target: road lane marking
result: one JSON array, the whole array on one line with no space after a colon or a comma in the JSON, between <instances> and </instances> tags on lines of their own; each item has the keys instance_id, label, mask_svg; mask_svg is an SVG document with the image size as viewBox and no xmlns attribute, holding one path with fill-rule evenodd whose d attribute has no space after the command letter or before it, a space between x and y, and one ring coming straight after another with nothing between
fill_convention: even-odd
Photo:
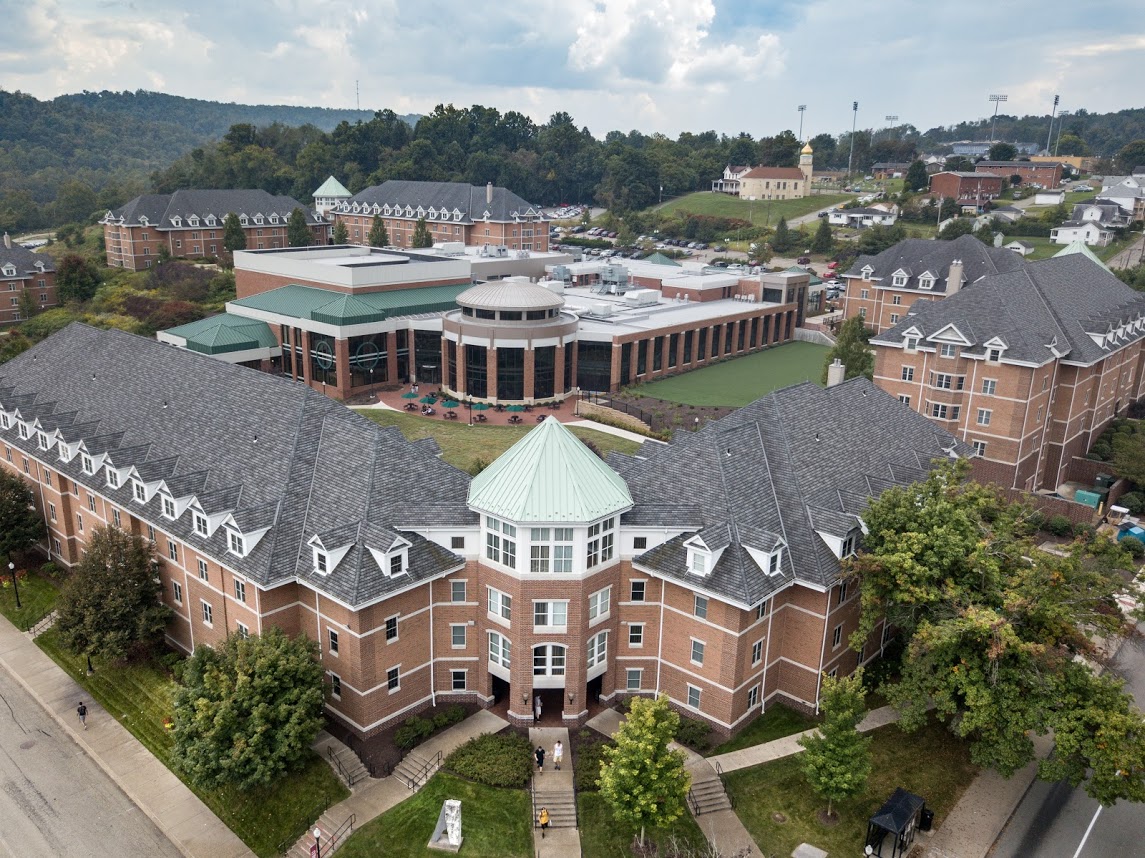
<instances>
[{"instance_id":1,"label":"road lane marking","mask_svg":"<svg viewBox=\"0 0 1145 858\"><path fill-rule=\"evenodd\" d=\"M1078 847L1073 856L1073 858L1079 858L1090 834L1096 822L1102 811L1103 806L1099 804L1088 826Z\"/></svg>"}]
</instances>

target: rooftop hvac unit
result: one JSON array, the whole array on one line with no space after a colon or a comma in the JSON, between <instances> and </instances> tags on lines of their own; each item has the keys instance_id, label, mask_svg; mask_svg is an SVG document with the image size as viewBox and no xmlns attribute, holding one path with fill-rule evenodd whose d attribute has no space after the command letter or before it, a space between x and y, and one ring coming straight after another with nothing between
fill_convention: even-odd
<instances>
[{"instance_id":1,"label":"rooftop hvac unit","mask_svg":"<svg viewBox=\"0 0 1145 858\"><path fill-rule=\"evenodd\" d=\"M558 280L553 280L547 279L545 280L538 281L538 284L553 293L559 295L563 294L565 284Z\"/></svg>"},{"instance_id":2,"label":"rooftop hvac unit","mask_svg":"<svg viewBox=\"0 0 1145 858\"><path fill-rule=\"evenodd\" d=\"M647 289L635 289L625 293L624 298L626 305L630 307L643 307L655 305L661 299L661 293L659 290Z\"/></svg>"},{"instance_id":3,"label":"rooftop hvac unit","mask_svg":"<svg viewBox=\"0 0 1145 858\"><path fill-rule=\"evenodd\" d=\"M572 274L568 267L564 265L557 265L552 268L550 275L552 279L564 282L569 282L572 278Z\"/></svg>"},{"instance_id":4,"label":"rooftop hvac unit","mask_svg":"<svg viewBox=\"0 0 1145 858\"><path fill-rule=\"evenodd\" d=\"M443 253L449 255L464 255L465 250L465 246L463 242L442 242L436 247Z\"/></svg>"},{"instance_id":5,"label":"rooftop hvac unit","mask_svg":"<svg viewBox=\"0 0 1145 858\"><path fill-rule=\"evenodd\" d=\"M529 259L530 255L529 251L521 249L523 250L518 250L516 254L516 258L521 259Z\"/></svg>"},{"instance_id":6,"label":"rooftop hvac unit","mask_svg":"<svg viewBox=\"0 0 1145 858\"><path fill-rule=\"evenodd\" d=\"M589 309L592 315L603 317L610 317L613 313L613 309L612 305L605 303L591 305Z\"/></svg>"}]
</instances>

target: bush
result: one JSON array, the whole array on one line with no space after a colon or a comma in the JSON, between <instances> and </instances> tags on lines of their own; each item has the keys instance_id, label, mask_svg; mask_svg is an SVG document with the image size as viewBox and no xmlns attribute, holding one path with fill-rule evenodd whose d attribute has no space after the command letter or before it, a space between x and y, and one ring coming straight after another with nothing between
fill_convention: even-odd
<instances>
[{"instance_id":1,"label":"bush","mask_svg":"<svg viewBox=\"0 0 1145 858\"><path fill-rule=\"evenodd\" d=\"M1108 461L1112 455L1112 444L1107 440L1103 438L1095 442L1092 446L1088 454L1089 458L1100 461Z\"/></svg>"},{"instance_id":2,"label":"bush","mask_svg":"<svg viewBox=\"0 0 1145 858\"><path fill-rule=\"evenodd\" d=\"M528 738L515 733L484 734L471 740L453 752L444 762L445 769L460 777L490 786L520 788L527 784L531 776L534 763L531 744Z\"/></svg>"},{"instance_id":3,"label":"bush","mask_svg":"<svg viewBox=\"0 0 1145 858\"><path fill-rule=\"evenodd\" d=\"M1134 536L1125 536L1119 543L1133 558L1138 559L1145 557L1145 544L1138 538Z\"/></svg>"},{"instance_id":4,"label":"bush","mask_svg":"<svg viewBox=\"0 0 1145 858\"><path fill-rule=\"evenodd\" d=\"M681 716L679 728L675 740L699 753L703 753L710 749L711 745L709 738L711 727L705 722Z\"/></svg>"},{"instance_id":5,"label":"bush","mask_svg":"<svg viewBox=\"0 0 1145 858\"><path fill-rule=\"evenodd\" d=\"M1092 542L1096 535L1096 529L1090 522L1080 522L1073 526L1072 533L1075 538L1081 538L1088 542Z\"/></svg>"},{"instance_id":6,"label":"bush","mask_svg":"<svg viewBox=\"0 0 1145 858\"><path fill-rule=\"evenodd\" d=\"M578 743L576 750L575 786L578 791L599 791L598 781L604 748L616 744L610 740L603 740L597 741L590 740L583 743Z\"/></svg>"},{"instance_id":7,"label":"bush","mask_svg":"<svg viewBox=\"0 0 1145 858\"><path fill-rule=\"evenodd\" d=\"M1145 512L1145 493L1135 491L1126 493L1116 502L1127 509L1133 515L1138 515Z\"/></svg>"},{"instance_id":8,"label":"bush","mask_svg":"<svg viewBox=\"0 0 1145 858\"><path fill-rule=\"evenodd\" d=\"M394 733L394 742L400 748L407 751L424 741L434 732L434 726L432 721L417 716L413 716L405 721Z\"/></svg>"},{"instance_id":9,"label":"bush","mask_svg":"<svg viewBox=\"0 0 1145 858\"><path fill-rule=\"evenodd\" d=\"M434 714L432 721L435 730L442 730L460 722L466 718L466 712L463 706L457 705L452 705Z\"/></svg>"},{"instance_id":10,"label":"bush","mask_svg":"<svg viewBox=\"0 0 1145 858\"><path fill-rule=\"evenodd\" d=\"M1063 537L1073 535L1073 525L1066 516L1058 514L1050 517L1046 523L1045 527L1048 532L1056 536Z\"/></svg>"}]
</instances>

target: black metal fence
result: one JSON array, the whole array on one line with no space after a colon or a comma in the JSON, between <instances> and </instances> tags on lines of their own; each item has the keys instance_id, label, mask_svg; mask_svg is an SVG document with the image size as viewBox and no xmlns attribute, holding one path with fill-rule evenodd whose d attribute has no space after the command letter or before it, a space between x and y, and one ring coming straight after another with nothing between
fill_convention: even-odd
<instances>
[{"instance_id":1,"label":"black metal fence","mask_svg":"<svg viewBox=\"0 0 1145 858\"><path fill-rule=\"evenodd\" d=\"M645 423L654 433L673 428L668 418L662 414L656 414L631 403L616 398L609 393L584 392L581 397L582 400L628 414Z\"/></svg>"}]
</instances>

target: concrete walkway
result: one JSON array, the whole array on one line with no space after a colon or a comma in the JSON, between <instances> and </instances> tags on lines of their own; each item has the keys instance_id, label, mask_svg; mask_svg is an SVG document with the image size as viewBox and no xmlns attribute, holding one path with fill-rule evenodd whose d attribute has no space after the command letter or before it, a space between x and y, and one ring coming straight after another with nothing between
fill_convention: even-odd
<instances>
[{"instance_id":1,"label":"concrete walkway","mask_svg":"<svg viewBox=\"0 0 1145 858\"><path fill-rule=\"evenodd\" d=\"M617 427L587 419L578 419L567 422L568 426L577 426L598 431L640 443L649 441L655 444L666 444L661 440Z\"/></svg>"},{"instance_id":2,"label":"concrete walkway","mask_svg":"<svg viewBox=\"0 0 1145 858\"><path fill-rule=\"evenodd\" d=\"M34 643L28 634L18 631L6 618L0 617L0 664L55 720L65 735L69 735L155 824L164 835L188 858L246 858L254 854L209 808ZM74 711L81 699L88 706L87 731L81 729ZM129 844L124 844L124 854L130 854Z\"/></svg>"},{"instance_id":3,"label":"concrete walkway","mask_svg":"<svg viewBox=\"0 0 1145 858\"><path fill-rule=\"evenodd\" d=\"M575 802L574 775L567 728L531 728L529 732L532 747L543 747L546 752L544 772L534 774L532 786L537 813L543 805L549 810L551 820L550 827L543 837L539 827L533 827L534 851L536 858L578 858L581 854L581 845L577 822ZM561 771L556 771L552 758L552 748L558 740L564 745L564 753Z\"/></svg>"},{"instance_id":4,"label":"concrete walkway","mask_svg":"<svg viewBox=\"0 0 1145 858\"><path fill-rule=\"evenodd\" d=\"M368 778L355 784L350 797L328 809L318 824L325 838L352 816L356 818L353 825L355 830L415 794L401 777L392 775L381 779ZM508 722L487 710L480 710L463 721L432 737L413 751L421 757L432 758L440 751L443 759L459 747L479 735L498 732L508 726ZM309 846L313 841L312 834L302 836L290 854L308 855ZM300 845L304 851L298 852Z\"/></svg>"}]
</instances>

